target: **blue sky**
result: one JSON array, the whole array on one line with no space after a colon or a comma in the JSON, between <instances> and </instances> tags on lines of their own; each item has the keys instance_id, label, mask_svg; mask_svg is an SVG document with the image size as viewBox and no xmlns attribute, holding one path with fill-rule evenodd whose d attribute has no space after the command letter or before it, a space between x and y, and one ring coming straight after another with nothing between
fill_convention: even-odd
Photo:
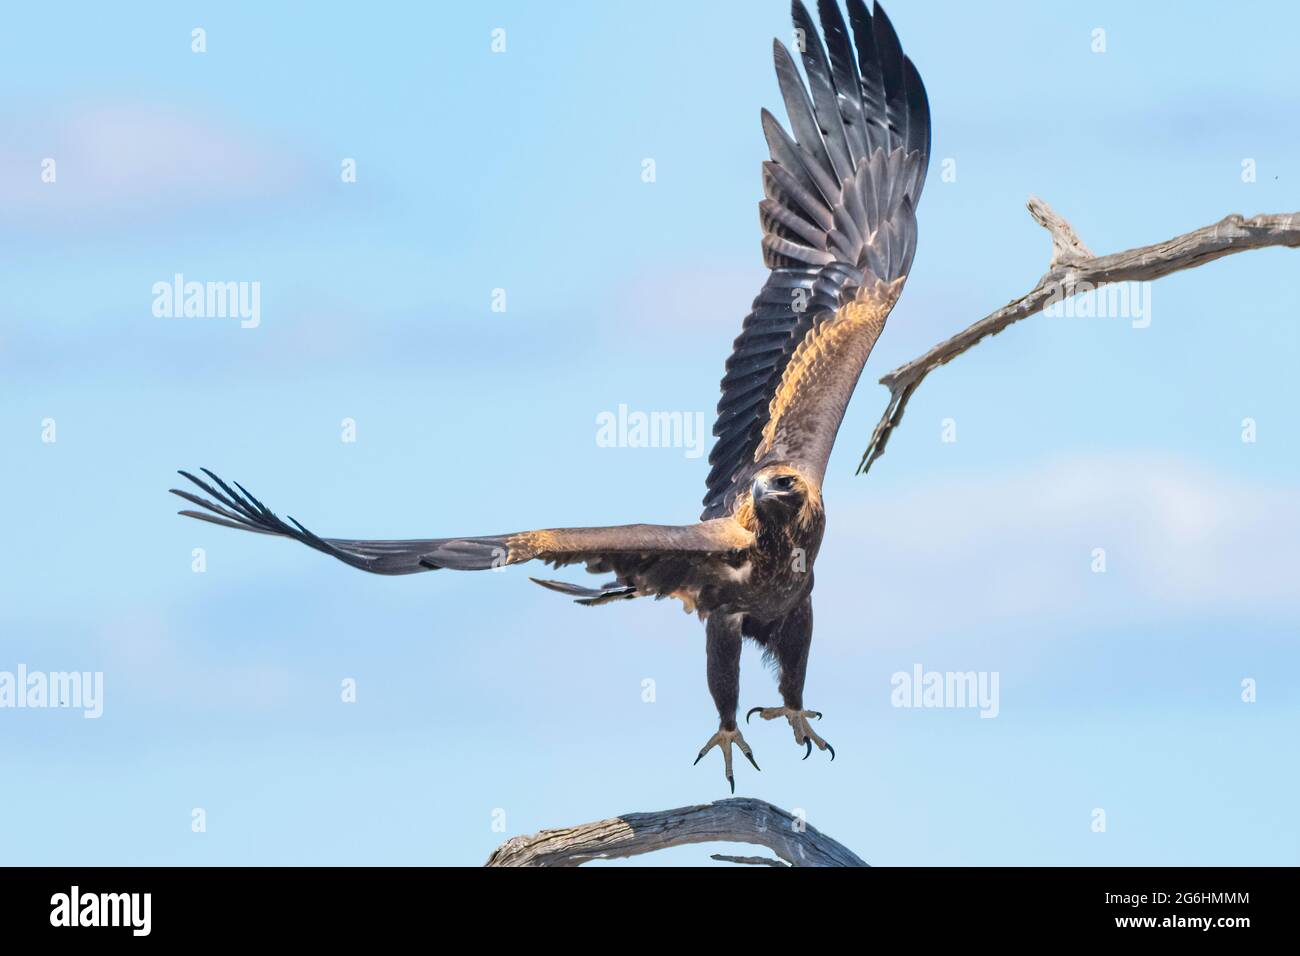
<instances>
[{"instance_id":1,"label":"blue sky","mask_svg":"<svg viewBox=\"0 0 1300 956\"><path fill-rule=\"evenodd\" d=\"M416 9L146 5L63 14L35 5L7 10L0 38L0 428L9 543L0 580L0 669L103 671L104 715L0 708L0 861L11 863L478 863L509 834L724 797L719 759L690 763L715 726L699 623L664 602L581 609L526 582L527 567L480 575L366 576L299 546L199 525L174 516L174 469L210 466L323 534L412 537L697 517L707 464L681 450L598 447L595 416L618 408L712 412L726 352L759 285L760 106L780 111L769 41L790 36L784 1L700 4L490 3ZM816 627L806 695L840 757L803 761L783 725L748 731L763 773L739 766L736 791L794 809L875 864L1297 864L1298 555L1297 272L1291 251L1252 252L1156 282L1148 329L1121 319L1031 318L931 376L869 478L852 471L887 397L875 378L1030 288L1045 269L1050 244L1022 207L1031 192L1048 200L1099 253L1158 240L1234 213L1287 212L1300 206L1298 14L1284 5L894 3L888 9L930 92L935 136L915 269L848 413L824 489L831 527L817 568ZM998 672L1000 715L891 707L890 675L919 663L929 670ZM260 282L261 323L155 317L151 286L180 272L195 280ZM740 706L778 703L773 676L746 650ZM663 853L655 862L707 863L707 847ZM191 52L192 28L206 29L207 53ZM57 182L41 183L42 159L57 160ZM1257 702L1240 701L1242 679L1257 681ZM357 681L357 703L339 701L345 678ZM343 159L356 159L357 182L340 181ZM1257 421L1258 441L1241 441L1242 419ZM357 442L340 441L342 419L356 421Z\"/></svg>"}]
</instances>

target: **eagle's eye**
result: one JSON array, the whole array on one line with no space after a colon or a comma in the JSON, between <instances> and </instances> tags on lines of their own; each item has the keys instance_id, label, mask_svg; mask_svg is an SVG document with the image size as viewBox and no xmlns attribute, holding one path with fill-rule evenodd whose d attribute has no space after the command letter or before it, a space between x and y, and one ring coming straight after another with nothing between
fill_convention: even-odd
<instances>
[{"instance_id":1,"label":"eagle's eye","mask_svg":"<svg viewBox=\"0 0 1300 956\"><path fill-rule=\"evenodd\" d=\"M780 490L787 491L793 488L795 483L795 477L791 475L783 475L775 478L773 482L774 486Z\"/></svg>"}]
</instances>

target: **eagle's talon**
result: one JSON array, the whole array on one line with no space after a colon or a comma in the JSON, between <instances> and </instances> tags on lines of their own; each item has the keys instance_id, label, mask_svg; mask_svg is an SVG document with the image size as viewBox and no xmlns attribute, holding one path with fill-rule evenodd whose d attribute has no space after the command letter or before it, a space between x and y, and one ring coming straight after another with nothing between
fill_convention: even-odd
<instances>
[{"instance_id":1,"label":"eagle's talon","mask_svg":"<svg viewBox=\"0 0 1300 956\"><path fill-rule=\"evenodd\" d=\"M783 706L767 708L757 707L751 708L747 715L747 721L750 715L757 713L765 720L770 720L785 716L793 730L796 743L806 747L805 756L801 759L806 760L810 756L814 744L821 750L829 750L832 761L836 757L832 746L810 729L808 722L809 718L820 720L823 715L817 711L797 709Z\"/></svg>"},{"instance_id":2,"label":"eagle's talon","mask_svg":"<svg viewBox=\"0 0 1300 956\"><path fill-rule=\"evenodd\" d=\"M716 745L723 752L724 764L724 772L732 793L734 794L735 788L732 760L732 745L735 744L756 770L762 771L755 761L751 748L746 742L738 729L728 730L720 728L706 744L697 757L693 765L697 765L702 758Z\"/></svg>"}]
</instances>

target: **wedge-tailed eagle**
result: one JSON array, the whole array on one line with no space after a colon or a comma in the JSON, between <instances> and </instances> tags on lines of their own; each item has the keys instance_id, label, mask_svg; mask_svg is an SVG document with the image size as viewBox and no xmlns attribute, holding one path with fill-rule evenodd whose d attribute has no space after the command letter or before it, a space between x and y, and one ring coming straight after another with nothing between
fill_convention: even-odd
<instances>
[{"instance_id":1,"label":"wedge-tailed eagle","mask_svg":"<svg viewBox=\"0 0 1300 956\"><path fill-rule=\"evenodd\" d=\"M776 73L790 123L790 133L765 109L760 117L772 158L762 164L763 200L759 203L764 263L770 270L726 362L701 520L694 524L545 529L498 535L407 540L357 540L319 537L292 518L282 520L237 483L180 472L209 498L179 489L173 492L199 508L179 513L225 526L295 539L361 570L392 576L440 569L479 570L537 560L556 566L579 564L610 580L594 588L541 579L536 582L592 606L641 597L676 598L706 623L707 682L721 721L695 761L717 745L733 792L732 746L758 767L736 721L742 639L759 643L779 668L780 706L751 709L765 719L786 718L807 759L814 747L835 753L808 723L821 714L805 708L803 692L812 631L813 568L826 526L821 487L834 440L857 381L911 268L916 242L915 208L926 176L930 143L929 109L922 80L881 7L847 0L847 25L836 0L818 0L821 35L804 4L793 3L795 45L807 79L801 79L794 57L779 40L774 45Z\"/></svg>"}]
</instances>

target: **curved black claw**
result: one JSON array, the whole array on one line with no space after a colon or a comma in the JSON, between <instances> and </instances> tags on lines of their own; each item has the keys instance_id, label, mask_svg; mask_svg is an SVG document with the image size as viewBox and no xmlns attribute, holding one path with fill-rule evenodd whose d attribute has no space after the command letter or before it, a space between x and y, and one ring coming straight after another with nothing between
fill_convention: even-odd
<instances>
[{"instance_id":1,"label":"curved black claw","mask_svg":"<svg viewBox=\"0 0 1300 956\"><path fill-rule=\"evenodd\" d=\"M761 768L757 764L751 752L747 752L741 751L755 769L761 772Z\"/></svg>"},{"instance_id":2,"label":"curved black claw","mask_svg":"<svg viewBox=\"0 0 1300 956\"><path fill-rule=\"evenodd\" d=\"M730 786L731 794L734 795L735 789L735 785L734 776L728 774L727 778L729 782Z\"/></svg>"},{"instance_id":3,"label":"curved black claw","mask_svg":"<svg viewBox=\"0 0 1300 956\"><path fill-rule=\"evenodd\" d=\"M803 741L807 748L804 760L808 759L812 752L812 743L811 738L805 737ZM825 744L825 749L829 751L831 760L834 761L836 755L833 746L825 741L821 741Z\"/></svg>"},{"instance_id":4,"label":"curved black claw","mask_svg":"<svg viewBox=\"0 0 1300 956\"><path fill-rule=\"evenodd\" d=\"M748 724L752 715L763 710L761 706L752 708L747 712L746 717L746 723Z\"/></svg>"},{"instance_id":5,"label":"curved black claw","mask_svg":"<svg viewBox=\"0 0 1300 956\"><path fill-rule=\"evenodd\" d=\"M697 765L704 756L707 750L701 752L693 763L693 766Z\"/></svg>"},{"instance_id":6,"label":"curved black claw","mask_svg":"<svg viewBox=\"0 0 1300 956\"><path fill-rule=\"evenodd\" d=\"M821 720L824 715L820 712L813 711L809 713L811 713L815 719Z\"/></svg>"}]
</instances>

